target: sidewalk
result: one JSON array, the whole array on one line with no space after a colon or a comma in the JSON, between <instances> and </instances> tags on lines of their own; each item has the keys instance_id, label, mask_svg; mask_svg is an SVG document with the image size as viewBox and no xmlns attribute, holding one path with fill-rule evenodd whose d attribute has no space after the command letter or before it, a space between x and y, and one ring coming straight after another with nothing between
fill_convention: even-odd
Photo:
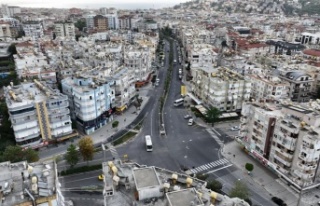
<instances>
[{"instance_id":1,"label":"sidewalk","mask_svg":"<svg viewBox=\"0 0 320 206\"><path fill-rule=\"evenodd\" d=\"M244 175L249 183L252 182L261 186L270 194L270 199L274 196L281 198L289 206L296 206L298 201L298 196L299 194L295 192L284 183L273 173L266 168L262 166L259 162L249 155L243 151L236 141L232 141L231 143L225 144L222 150L222 155L236 166L243 171ZM254 165L254 169L251 173L251 175L248 175L245 166L246 163L250 163ZM308 204L302 201L301 205L307 206L313 204ZM316 205L315 203L312 205Z\"/></svg>"},{"instance_id":2,"label":"sidewalk","mask_svg":"<svg viewBox=\"0 0 320 206\"><path fill-rule=\"evenodd\" d=\"M115 134L123 129L124 129L133 122L142 110L149 100L149 97L144 95L143 97L140 93L140 97L144 100L143 101L141 105L140 110L136 110L136 109L133 105L123 112L123 114L112 116L114 117L112 121L110 122L105 126L99 129L95 132L89 135L92 137L94 144L99 143L105 142L106 140ZM114 122L115 121L119 121L119 124L117 128L112 128L112 122Z\"/></svg>"}]
</instances>

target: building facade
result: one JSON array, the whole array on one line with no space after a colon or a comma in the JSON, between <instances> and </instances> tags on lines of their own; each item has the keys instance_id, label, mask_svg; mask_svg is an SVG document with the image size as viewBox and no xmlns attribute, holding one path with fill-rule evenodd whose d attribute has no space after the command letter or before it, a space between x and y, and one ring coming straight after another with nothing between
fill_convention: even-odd
<instances>
[{"instance_id":1,"label":"building facade","mask_svg":"<svg viewBox=\"0 0 320 206\"><path fill-rule=\"evenodd\" d=\"M57 90L53 90L43 82L34 80L34 83L25 82L20 85L12 85L4 88L7 106L9 111L10 118L13 128L17 145L24 147L28 147L35 148L47 145L49 142L57 140L59 138L72 133L71 123L68 98L67 96L62 94Z\"/></svg>"},{"instance_id":2,"label":"building facade","mask_svg":"<svg viewBox=\"0 0 320 206\"><path fill-rule=\"evenodd\" d=\"M96 80L91 77L77 76L79 77L69 77L62 80L62 89L63 93L69 96L70 107L71 111L72 117L81 127L86 134L90 134L99 128L105 125L112 120L112 105L111 98L112 100L114 95L114 91L109 87L115 84L111 81L109 82L105 80Z\"/></svg>"},{"instance_id":3,"label":"building facade","mask_svg":"<svg viewBox=\"0 0 320 206\"><path fill-rule=\"evenodd\" d=\"M71 22L56 22L54 25L55 29L54 30L55 35L58 37L64 37L72 39L75 39L75 27L73 23Z\"/></svg>"},{"instance_id":4,"label":"building facade","mask_svg":"<svg viewBox=\"0 0 320 206\"><path fill-rule=\"evenodd\" d=\"M93 18L94 20L94 27L99 31L104 31L108 30L108 18L101 15L97 15Z\"/></svg>"},{"instance_id":5,"label":"building facade","mask_svg":"<svg viewBox=\"0 0 320 206\"><path fill-rule=\"evenodd\" d=\"M23 23L22 27L26 37L31 37L33 41L43 37L44 35L43 27L41 22L37 21L29 21L27 22L23 22Z\"/></svg>"}]
</instances>

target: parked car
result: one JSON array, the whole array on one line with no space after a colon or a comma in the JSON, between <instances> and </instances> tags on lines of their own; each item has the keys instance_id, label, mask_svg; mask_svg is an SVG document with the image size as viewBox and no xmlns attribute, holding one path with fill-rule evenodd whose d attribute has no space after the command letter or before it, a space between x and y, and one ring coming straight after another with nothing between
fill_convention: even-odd
<instances>
[{"instance_id":1,"label":"parked car","mask_svg":"<svg viewBox=\"0 0 320 206\"><path fill-rule=\"evenodd\" d=\"M102 174L98 176L98 180L103 181L104 179L104 174Z\"/></svg>"},{"instance_id":2,"label":"parked car","mask_svg":"<svg viewBox=\"0 0 320 206\"><path fill-rule=\"evenodd\" d=\"M190 120L189 118L188 125L191 126L192 126L194 122L195 121L191 118Z\"/></svg>"},{"instance_id":3,"label":"parked car","mask_svg":"<svg viewBox=\"0 0 320 206\"><path fill-rule=\"evenodd\" d=\"M234 126L229 129L232 131L238 131L240 128L238 126Z\"/></svg>"},{"instance_id":4,"label":"parked car","mask_svg":"<svg viewBox=\"0 0 320 206\"><path fill-rule=\"evenodd\" d=\"M272 201L276 203L277 205L282 206L287 206L287 204L281 199L277 197L272 197L272 199L271 197Z\"/></svg>"},{"instance_id":5,"label":"parked car","mask_svg":"<svg viewBox=\"0 0 320 206\"><path fill-rule=\"evenodd\" d=\"M188 119L191 118L191 115L188 114L184 116L184 119Z\"/></svg>"}]
</instances>

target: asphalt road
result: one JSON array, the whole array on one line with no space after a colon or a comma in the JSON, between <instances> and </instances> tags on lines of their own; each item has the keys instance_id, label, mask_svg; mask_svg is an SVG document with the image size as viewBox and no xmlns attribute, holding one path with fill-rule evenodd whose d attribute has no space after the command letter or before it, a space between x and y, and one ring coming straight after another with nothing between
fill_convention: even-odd
<instances>
[{"instance_id":1,"label":"asphalt road","mask_svg":"<svg viewBox=\"0 0 320 206\"><path fill-rule=\"evenodd\" d=\"M187 121L183 116L191 113L187 108L181 107L174 107L173 102L180 97L180 90L181 82L178 78L178 74L179 64L174 65L170 89L164 107L164 121L166 132L166 136L160 136L159 129L159 99L163 91L165 78L169 64L169 60L168 55L166 55L164 68L159 69L158 77L160 80L160 85L152 90L149 101L140 114L140 118L144 118L143 128L137 137L116 149L120 156L128 154L130 160L143 165L152 165L166 168L167 169L180 172L187 169L195 169L199 172L204 173L209 173L211 178L217 179L223 183L223 191L228 192L233 186L235 181L241 181L242 171L233 166L224 157L220 155L220 145L217 141L206 129L196 125L188 126ZM268 195L255 185L249 185L251 196L254 204L273 205L270 200ZM233 141L227 136L232 136L229 131L229 124L224 127L217 127L215 134L218 136L223 137L223 141ZM151 135L153 144L153 152L146 152L144 139L145 135ZM103 160L103 153L97 153L95 159L96 163ZM174 46L174 59L177 59L177 50ZM106 151L108 159L111 157L111 153ZM98 174L93 174L94 180ZM86 178L90 179L90 175L86 175ZM169 48L168 42L165 48ZM86 184L85 179L82 184ZM87 184L91 185L89 180ZM61 162L60 167L63 167Z\"/></svg>"}]
</instances>

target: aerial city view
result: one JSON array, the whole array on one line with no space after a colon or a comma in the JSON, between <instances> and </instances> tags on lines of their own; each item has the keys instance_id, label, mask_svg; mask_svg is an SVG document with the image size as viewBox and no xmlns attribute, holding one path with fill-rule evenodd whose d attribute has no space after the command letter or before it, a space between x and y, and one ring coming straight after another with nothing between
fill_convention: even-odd
<instances>
[{"instance_id":1,"label":"aerial city view","mask_svg":"<svg viewBox=\"0 0 320 206\"><path fill-rule=\"evenodd\" d=\"M320 206L320 0L164 0L160 1L140 0L90 0L49 1L39 0L2 0L0 4L0 206L226 206Z\"/></svg>"}]
</instances>

